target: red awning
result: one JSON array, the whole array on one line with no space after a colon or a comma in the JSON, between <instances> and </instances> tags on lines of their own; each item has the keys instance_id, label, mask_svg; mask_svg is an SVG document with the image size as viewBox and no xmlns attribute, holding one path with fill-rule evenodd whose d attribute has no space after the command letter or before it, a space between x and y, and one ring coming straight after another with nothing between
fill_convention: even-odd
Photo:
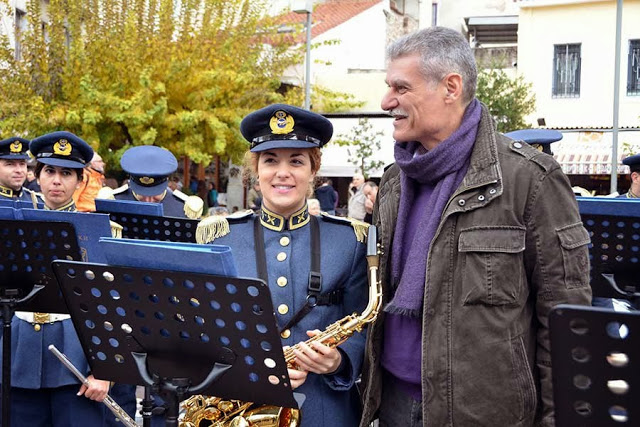
<instances>
[{"instance_id":1,"label":"red awning","mask_svg":"<svg viewBox=\"0 0 640 427\"><path fill-rule=\"evenodd\" d=\"M582 131L563 133L563 139L556 143L552 144L551 149L565 174L601 174L606 175L611 174L612 132L592 132ZM621 163L623 158L631 155L640 153L640 131L626 131L618 134L617 170L619 174L629 174L629 168Z\"/></svg>"}]
</instances>

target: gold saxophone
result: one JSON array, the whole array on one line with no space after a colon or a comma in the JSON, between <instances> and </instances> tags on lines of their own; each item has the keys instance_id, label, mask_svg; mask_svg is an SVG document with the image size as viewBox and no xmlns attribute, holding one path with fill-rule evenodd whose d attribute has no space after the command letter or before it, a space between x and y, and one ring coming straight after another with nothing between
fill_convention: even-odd
<instances>
[{"instance_id":1,"label":"gold saxophone","mask_svg":"<svg viewBox=\"0 0 640 427\"><path fill-rule=\"evenodd\" d=\"M226 400L216 397L210 397L199 395L195 395L182 402L184 416L180 423L180 427L297 427L301 424L299 410L269 405L254 405L253 403L236 400ZM381 284L378 278L379 257L376 230L375 226L370 226L368 231L367 244L367 257L369 284L369 297L367 306L360 315L354 314L345 317L332 324L322 332L306 341L306 343L319 342L333 348L344 342L356 332L361 332L365 325L374 321L378 314L382 301L382 295ZM289 368L295 368L295 360L294 349L298 349L299 345L287 348L284 352L285 360Z\"/></svg>"}]
</instances>

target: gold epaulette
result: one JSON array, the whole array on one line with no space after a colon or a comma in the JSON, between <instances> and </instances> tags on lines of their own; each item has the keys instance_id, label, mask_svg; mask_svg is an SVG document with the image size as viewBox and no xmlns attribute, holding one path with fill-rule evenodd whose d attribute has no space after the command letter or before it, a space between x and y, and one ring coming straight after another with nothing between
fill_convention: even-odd
<instances>
[{"instance_id":1,"label":"gold epaulette","mask_svg":"<svg viewBox=\"0 0 640 427\"><path fill-rule=\"evenodd\" d=\"M111 233L113 238L122 238L122 234L123 226L122 226L116 222L110 220L110 225Z\"/></svg>"},{"instance_id":2,"label":"gold epaulette","mask_svg":"<svg viewBox=\"0 0 640 427\"><path fill-rule=\"evenodd\" d=\"M333 222L351 225L354 231L356 238L358 242L362 243L366 242L367 236L368 228L371 224L349 217L342 217L331 215L325 212L321 212L321 217L326 220Z\"/></svg>"},{"instance_id":3,"label":"gold epaulette","mask_svg":"<svg viewBox=\"0 0 640 427\"><path fill-rule=\"evenodd\" d=\"M184 212L187 217L191 219L197 219L201 217L204 209L204 201L198 196L192 195L188 195L181 191L176 189L177 190L173 190L173 195L179 199L184 202Z\"/></svg>"},{"instance_id":4,"label":"gold epaulette","mask_svg":"<svg viewBox=\"0 0 640 427\"><path fill-rule=\"evenodd\" d=\"M230 233L230 220L233 222L240 220L245 220L253 215L253 211L249 210L240 212L227 216L213 215L202 219L198 224L196 231L196 242L200 244L205 244L213 242L217 238L223 237Z\"/></svg>"},{"instance_id":5,"label":"gold epaulette","mask_svg":"<svg viewBox=\"0 0 640 427\"><path fill-rule=\"evenodd\" d=\"M200 197L196 196L188 196L184 204L184 212L187 217L191 219L197 219L201 217L203 212L204 205L204 201Z\"/></svg>"},{"instance_id":6,"label":"gold epaulette","mask_svg":"<svg viewBox=\"0 0 640 427\"><path fill-rule=\"evenodd\" d=\"M96 196L97 199L102 199L115 200L114 191L115 190L107 186L100 188Z\"/></svg>"}]
</instances>

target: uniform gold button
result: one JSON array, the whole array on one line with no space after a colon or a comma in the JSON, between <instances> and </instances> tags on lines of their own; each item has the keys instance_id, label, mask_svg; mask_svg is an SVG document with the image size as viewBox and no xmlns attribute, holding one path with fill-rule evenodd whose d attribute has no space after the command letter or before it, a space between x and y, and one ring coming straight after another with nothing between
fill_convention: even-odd
<instances>
[{"instance_id":1,"label":"uniform gold button","mask_svg":"<svg viewBox=\"0 0 640 427\"><path fill-rule=\"evenodd\" d=\"M281 337L285 339L289 337L291 334L290 330L288 329L287 329L283 331L282 330Z\"/></svg>"},{"instance_id":2,"label":"uniform gold button","mask_svg":"<svg viewBox=\"0 0 640 427\"><path fill-rule=\"evenodd\" d=\"M282 276L278 278L277 281L278 286L282 287L286 286L288 282L286 277Z\"/></svg>"},{"instance_id":3,"label":"uniform gold button","mask_svg":"<svg viewBox=\"0 0 640 427\"><path fill-rule=\"evenodd\" d=\"M278 306L278 312L283 315L288 313L289 309L289 308L286 304L282 304Z\"/></svg>"},{"instance_id":4,"label":"uniform gold button","mask_svg":"<svg viewBox=\"0 0 640 427\"><path fill-rule=\"evenodd\" d=\"M283 261L287 258L287 254L285 252L281 252L277 254L277 260L279 261Z\"/></svg>"},{"instance_id":5,"label":"uniform gold button","mask_svg":"<svg viewBox=\"0 0 640 427\"><path fill-rule=\"evenodd\" d=\"M34 326L34 330L37 332L41 330L41 325L39 324L35 324Z\"/></svg>"},{"instance_id":6,"label":"uniform gold button","mask_svg":"<svg viewBox=\"0 0 640 427\"><path fill-rule=\"evenodd\" d=\"M284 236L280 238L280 242L281 246L288 246L290 242L290 241L289 237Z\"/></svg>"}]
</instances>

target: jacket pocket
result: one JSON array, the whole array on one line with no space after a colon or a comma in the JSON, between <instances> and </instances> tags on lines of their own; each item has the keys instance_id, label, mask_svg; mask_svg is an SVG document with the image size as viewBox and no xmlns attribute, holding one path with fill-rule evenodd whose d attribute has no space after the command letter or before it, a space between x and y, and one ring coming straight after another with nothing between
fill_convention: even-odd
<instances>
[{"instance_id":1,"label":"jacket pocket","mask_svg":"<svg viewBox=\"0 0 640 427\"><path fill-rule=\"evenodd\" d=\"M588 233L580 222L556 230L560 242L563 260L565 285L570 289L584 287L589 285L589 271L588 250L584 247L590 243L590 238Z\"/></svg>"},{"instance_id":2,"label":"jacket pocket","mask_svg":"<svg viewBox=\"0 0 640 427\"><path fill-rule=\"evenodd\" d=\"M523 254L525 247L525 228L509 226L491 226L465 229L461 231L458 243L458 249L461 254L463 264L462 271L463 305L482 304L495 306L510 305L516 305L522 289L524 277Z\"/></svg>"}]
</instances>

